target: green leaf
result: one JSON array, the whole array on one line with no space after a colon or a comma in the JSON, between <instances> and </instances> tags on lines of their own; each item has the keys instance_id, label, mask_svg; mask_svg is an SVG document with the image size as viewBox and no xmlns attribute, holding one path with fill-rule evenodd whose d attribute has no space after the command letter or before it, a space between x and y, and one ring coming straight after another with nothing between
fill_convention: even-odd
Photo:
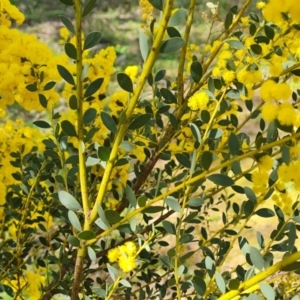
<instances>
[{"instance_id":1,"label":"green leaf","mask_svg":"<svg viewBox=\"0 0 300 300\"><path fill-rule=\"evenodd\" d=\"M78 238L74 236L70 235L68 237L68 241L71 245L75 247L79 247L80 246L80 242Z\"/></svg>"},{"instance_id":2,"label":"green leaf","mask_svg":"<svg viewBox=\"0 0 300 300\"><path fill-rule=\"evenodd\" d=\"M73 6L74 4L73 0L58 0L65 5L69 6Z\"/></svg>"},{"instance_id":3,"label":"green leaf","mask_svg":"<svg viewBox=\"0 0 300 300\"><path fill-rule=\"evenodd\" d=\"M238 139L236 135L232 132L231 131L228 141L229 150L230 152L233 156L238 155L240 147L240 144Z\"/></svg>"},{"instance_id":4,"label":"green leaf","mask_svg":"<svg viewBox=\"0 0 300 300\"><path fill-rule=\"evenodd\" d=\"M106 265L109 273L113 281L117 280L116 279L116 276L118 276L120 272L115 268L109 264L107 263Z\"/></svg>"},{"instance_id":5,"label":"green leaf","mask_svg":"<svg viewBox=\"0 0 300 300\"><path fill-rule=\"evenodd\" d=\"M162 53L170 53L174 52L178 50L184 45L184 41L182 38L178 37L173 37L175 38L171 38L162 42L161 46L159 51Z\"/></svg>"},{"instance_id":6,"label":"green leaf","mask_svg":"<svg viewBox=\"0 0 300 300\"><path fill-rule=\"evenodd\" d=\"M44 95L42 94L38 94L39 100L40 103L43 108L47 108L47 105L48 101Z\"/></svg>"},{"instance_id":7,"label":"green leaf","mask_svg":"<svg viewBox=\"0 0 300 300\"><path fill-rule=\"evenodd\" d=\"M226 285L224 280L221 274L217 272L215 272L215 280L218 287L222 294L224 294L226 291Z\"/></svg>"},{"instance_id":8,"label":"green leaf","mask_svg":"<svg viewBox=\"0 0 300 300\"><path fill-rule=\"evenodd\" d=\"M123 141L122 143L121 141L120 147L127 152L131 152L133 149L133 144L131 142L127 141Z\"/></svg>"},{"instance_id":9,"label":"green leaf","mask_svg":"<svg viewBox=\"0 0 300 300\"><path fill-rule=\"evenodd\" d=\"M75 212L71 210L68 211L68 216L69 220L72 225L77 231L81 232L82 230L81 224Z\"/></svg>"},{"instance_id":10,"label":"green leaf","mask_svg":"<svg viewBox=\"0 0 300 300\"><path fill-rule=\"evenodd\" d=\"M108 161L110 156L110 150L107 148L103 146L99 146L101 147L98 147L97 151L98 157L101 161Z\"/></svg>"},{"instance_id":11,"label":"green leaf","mask_svg":"<svg viewBox=\"0 0 300 300\"><path fill-rule=\"evenodd\" d=\"M69 31L71 33L74 35L76 34L75 29L72 23L67 17L63 15L59 15L59 17L62 22Z\"/></svg>"},{"instance_id":12,"label":"green leaf","mask_svg":"<svg viewBox=\"0 0 300 300\"><path fill-rule=\"evenodd\" d=\"M201 134L199 128L196 124L192 123L188 124L190 125L192 133L196 141L200 143L201 141Z\"/></svg>"},{"instance_id":13,"label":"green leaf","mask_svg":"<svg viewBox=\"0 0 300 300\"><path fill-rule=\"evenodd\" d=\"M244 47L243 43L237 40L229 40L225 42L228 43L232 49L236 49L238 50L243 48Z\"/></svg>"},{"instance_id":14,"label":"green leaf","mask_svg":"<svg viewBox=\"0 0 300 300\"><path fill-rule=\"evenodd\" d=\"M89 85L85 91L84 96L84 98L90 97L91 96L99 90L104 80L104 78L98 78L91 83Z\"/></svg>"},{"instance_id":15,"label":"green leaf","mask_svg":"<svg viewBox=\"0 0 300 300\"><path fill-rule=\"evenodd\" d=\"M228 288L231 290L238 290L238 289L240 285L240 281L237 279L230 279L228 284Z\"/></svg>"},{"instance_id":16,"label":"green leaf","mask_svg":"<svg viewBox=\"0 0 300 300\"><path fill-rule=\"evenodd\" d=\"M125 73L118 73L117 76L117 80L120 87L124 90L130 93L134 92L133 91L133 84L131 80L130 76Z\"/></svg>"},{"instance_id":17,"label":"green leaf","mask_svg":"<svg viewBox=\"0 0 300 300\"><path fill-rule=\"evenodd\" d=\"M165 88L161 88L160 90L161 96L165 99L165 103L177 103L177 100L175 96L169 89Z\"/></svg>"},{"instance_id":18,"label":"green leaf","mask_svg":"<svg viewBox=\"0 0 300 300\"><path fill-rule=\"evenodd\" d=\"M186 10L182 8L180 8L172 15L168 23L168 26L177 26L183 23L185 23L186 19Z\"/></svg>"},{"instance_id":19,"label":"green leaf","mask_svg":"<svg viewBox=\"0 0 300 300\"><path fill-rule=\"evenodd\" d=\"M163 206L152 206L147 208L143 211L144 213L153 214L163 211L166 208Z\"/></svg>"},{"instance_id":20,"label":"green leaf","mask_svg":"<svg viewBox=\"0 0 300 300\"><path fill-rule=\"evenodd\" d=\"M176 212L181 212L181 208L180 204L179 204L177 199L171 196L170 196L165 199L166 204L170 207L168 208L170 208Z\"/></svg>"},{"instance_id":21,"label":"green leaf","mask_svg":"<svg viewBox=\"0 0 300 300\"><path fill-rule=\"evenodd\" d=\"M65 67L61 65L57 65L57 68L60 75L65 81L72 85L75 85L75 83L74 79L72 75Z\"/></svg>"},{"instance_id":22,"label":"green leaf","mask_svg":"<svg viewBox=\"0 0 300 300\"><path fill-rule=\"evenodd\" d=\"M194 208L202 206L204 204L204 200L200 198L194 198L190 199L187 203L187 205L191 207L196 207Z\"/></svg>"},{"instance_id":23,"label":"green leaf","mask_svg":"<svg viewBox=\"0 0 300 300\"><path fill-rule=\"evenodd\" d=\"M126 190L125 188L126 196L127 198L132 207L136 207L137 203L136 197L134 192L130 186L128 185L126 185Z\"/></svg>"},{"instance_id":24,"label":"green leaf","mask_svg":"<svg viewBox=\"0 0 300 300\"><path fill-rule=\"evenodd\" d=\"M208 151L204 151L202 155L200 160L202 168L205 170L209 170L210 167L213 161L213 156L212 152Z\"/></svg>"},{"instance_id":25,"label":"green leaf","mask_svg":"<svg viewBox=\"0 0 300 300\"><path fill-rule=\"evenodd\" d=\"M114 224L118 223L121 219L121 218L118 212L117 212L113 210L105 210L105 216L108 222L112 224Z\"/></svg>"},{"instance_id":26,"label":"green leaf","mask_svg":"<svg viewBox=\"0 0 300 300\"><path fill-rule=\"evenodd\" d=\"M92 247L88 247L88 255L91 261L96 261L97 258L96 253Z\"/></svg>"},{"instance_id":27,"label":"green leaf","mask_svg":"<svg viewBox=\"0 0 300 300\"><path fill-rule=\"evenodd\" d=\"M144 207L146 205L147 201L148 200L146 196L142 195L143 196L139 196L137 200L139 207Z\"/></svg>"},{"instance_id":28,"label":"green leaf","mask_svg":"<svg viewBox=\"0 0 300 300\"><path fill-rule=\"evenodd\" d=\"M275 216L275 213L273 212L274 211L268 208L262 208L258 210L254 213L257 215L264 218L269 218Z\"/></svg>"},{"instance_id":29,"label":"green leaf","mask_svg":"<svg viewBox=\"0 0 300 300\"><path fill-rule=\"evenodd\" d=\"M130 288L132 288L131 284L127 281L128 280L123 279L119 281L121 282L120 283L124 286Z\"/></svg>"},{"instance_id":30,"label":"green leaf","mask_svg":"<svg viewBox=\"0 0 300 300\"><path fill-rule=\"evenodd\" d=\"M68 136L77 136L77 134L74 126L71 122L67 120L63 120L61 123L61 127L63 132Z\"/></svg>"},{"instance_id":31,"label":"green leaf","mask_svg":"<svg viewBox=\"0 0 300 300\"><path fill-rule=\"evenodd\" d=\"M84 240L91 240L96 238L96 234L92 231L90 230L87 230L83 231L78 234L78 238Z\"/></svg>"},{"instance_id":32,"label":"green leaf","mask_svg":"<svg viewBox=\"0 0 300 300\"><path fill-rule=\"evenodd\" d=\"M231 11L229 11L226 16L225 21L225 30L227 31L232 23L233 19L233 15Z\"/></svg>"},{"instance_id":33,"label":"green leaf","mask_svg":"<svg viewBox=\"0 0 300 300\"><path fill-rule=\"evenodd\" d=\"M224 174L213 174L207 177L207 179L208 179L217 185L224 186L232 186L234 184L234 180L228 176Z\"/></svg>"},{"instance_id":34,"label":"green leaf","mask_svg":"<svg viewBox=\"0 0 300 300\"><path fill-rule=\"evenodd\" d=\"M94 7L97 2L97 0L89 0L89 1L84 8L82 13L82 17L84 17L90 13L90 12Z\"/></svg>"},{"instance_id":35,"label":"green leaf","mask_svg":"<svg viewBox=\"0 0 300 300\"><path fill-rule=\"evenodd\" d=\"M70 57L72 59L77 60L77 50L75 46L71 43L67 42L64 47L65 47L65 52L69 58Z\"/></svg>"},{"instance_id":36,"label":"green leaf","mask_svg":"<svg viewBox=\"0 0 300 300\"><path fill-rule=\"evenodd\" d=\"M175 156L178 162L183 166L187 168L190 168L191 167L191 163L189 158L185 155L181 153L176 153Z\"/></svg>"},{"instance_id":37,"label":"green leaf","mask_svg":"<svg viewBox=\"0 0 300 300\"><path fill-rule=\"evenodd\" d=\"M139 30L139 45L141 53L144 62L146 60L148 56L149 50L148 39L143 30Z\"/></svg>"},{"instance_id":38,"label":"green leaf","mask_svg":"<svg viewBox=\"0 0 300 300\"><path fill-rule=\"evenodd\" d=\"M101 39L101 33L97 31L94 31L87 35L87 37L85 38L83 50L86 50L91 48L99 44L99 43Z\"/></svg>"},{"instance_id":39,"label":"green leaf","mask_svg":"<svg viewBox=\"0 0 300 300\"><path fill-rule=\"evenodd\" d=\"M256 268L260 270L262 270L264 267L264 260L262 255L259 251L259 250L254 247L251 247L250 252L250 257L251 261Z\"/></svg>"},{"instance_id":40,"label":"green leaf","mask_svg":"<svg viewBox=\"0 0 300 300\"><path fill-rule=\"evenodd\" d=\"M84 112L83 119L83 124L87 125L88 124L94 121L97 115L97 110L94 108L90 108L88 109Z\"/></svg>"},{"instance_id":41,"label":"green leaf","mask_svg":"<svg viewBox=\"0 0 300 300\"><path fill-rule=\"evenodd\" d=\"M138 116L129 124L128 129L131 130L135 130L144 126L149 122L152 116L151 114L143 114L145 115L140 115Z\"/></svg>"},{"instance_id":42,"label":"green leaf","mask_svg":"<svg viewBox=\"0 0 300 300\"><path fill-rule=\"evenodd\" d=\"M28 84L26 87L27 90L31 92L35 92L38 91L36 84Z\"/></svg>"},{"instance_id":43,"label":"green leaf","mask_svg":"<svg viewBox=\"0 0 300 300\"><path fill-rule=\"evenodd\" d=\"M210 130L209 134L209 138L213 139L217 139L221 137L223 135L224 131L222 129L214 128L211 130Z\"/></svg>"},{"instance_id":44,"label":"green leaf","mask_svg":"<svg viewBox=\"0 0 300 300\"><path fill-rule=\"evenodd\" d=\"M203 296L205 294L206 290L206 285L205 281L200 277L196 276L193 279L193 284L196 291L200 296Z\"/></svg>"},{"instance_id":45,"label":"green leaf","mask_svg":"<svg viewBox=\"0 0 300 300\"><path fill-rule=\"evenodd\" d=\"M168 257L166 256L159 256L160 261L166 266L169 268L173 268L173 266Z\"/></svg>"},{"instance_id":46,"label":"green leaf","mask_svg":"<svg viewBox=\"0 0 300 300\"><path fill-rule=\"evenodd\" d=\"M265 25L264 28L266 36L271 40L273 40L275 35L275 31L274 30L271 26L267 25Z\"/></svg>"},{"instance_id":47,"label":"green leaf","mask_svg":"<svg viewBox=\"0 0 300 300\"><path fill-rule=\"evenodd\" d=\"M289 223L290 227L289 226L288 237L288 248L290 252L292 252L295 246L295 242L297 238L297 236L296 227L294 223Z\"/></svg>"},{"instance_id":48,"label":"green leaf","mask_svg":"<svg viewBox=\"0 0 300 300\"><path fill-rule=\"evenodd\" d=\"M294 69L296 70L292 70L291 73L296 76L300 76L300 69Z\"/></svg>"},{"instance_id":49,"label":"green leaf","mask_svg":"<svg viewBox=\"0 0 300 300\"><path fill-rule=\"evenodd\" d=\"M42 120L36 120L38 121L34 121L33 124L38 127L41 128L45 129L50 128L51 128L51 125L48 123Z\"/></svg>"},{"instance_id":50,"label":"green leaf","mask_svg":"<svg viewBox=\"0 0 300 300\"><path fill-rule=\"evenodd\" d=\"M155 8L161 11L163 10L163 4L162 0L148 0L149 3Z\"/></svg>"},{"instance_id":51,"label":"green leaf","mask_svg":"<svg viewBox=\"0 0 300 300\"><path fill-rule=\"evenodd\" d=\"M167 233L174 235L176 235L176 230L174 224L168 221L164 220L162 223L164 228L165 229Z\"/></svg>"},{"instance_id":52,"label":"green leaf","mask_svg":"<svg viewBox=\"0 0 300 300\"><path fill-rule=\"evenodd\" d=\"M190 70L191 76L194 82L199 83L202 77L203 73L202 65L197 61L193 61L191 65Z\"/></svg>"},{"instance_id":53,"label":"green leaf","mask_svg":"<svg viewBox=\"0 0 300 300\"><path fill-rule=\"evenodd\" d=\"M71 95L69 99L69 107L73 110L77 110L77 99L75 95Z\"/></svg>"},{"instance_id":54,"label":"green leaf","mask_svg":"<svg viewBox=\"0 0 300 300\"><path fill-rule=\"evenodd\" d=\"M161 70L157 72L154 79L155 82L158 82L163 79L166 73L166 70Z\"/></svg>"},{"instance_id":55,"label":"green leaf","mask_svg":"<svg viewBox=\"0 0 300 300\"><path fill-rule=\"evenodd\" d=\"M103 111L101 113L101 117L102 121L106 128L112 132L112 133L116 134L117 132L117 127L115 122L113 118L107 113Z\"/></svg>"},{"instance_id":56,"label":"green leaf","mask_svg":"<svg viewBox=\"0 0 300 300\"><path fill-rule=\"evenodd\" d=\"M276 299L276 295L274 290L269 284L265 283L259 283L259 286L262 293L266 298L268 300L274 300Z\"/></svg>"},{"instance_id":57,"label":"green leaf","mask_svg":"<svg viewBox=\"0 0 300 300\"><path fill-rule=\"evenodd\" d=\"M82 211L82 208L78 201L70 194L65 191L61 191L59 192L58 193L58 197L61 203L68 209L74 211Z\"/></svg>"},{"instance_id":58,"label":"green leaf","mask_svg":"<svg viewBox=\"0 0 300 300\"><path fill-rule=\"evenodd\" d=\"M177 37L181 37L180 33L179 32L176 28L172 27L168 27L167 30L167 32L170 38Z\"/></svg>"},{"instance_id":59,"label":"green leaf","mask_svg":"<svg viewBox=\"0 0 300 300\"><path fill-rule=\"evenodd\" d=\"M260 55L262 52L262 47L260 45L256 44L252 44L250 47L253 52L258 55Z\"/></svg>"},{"instance_id":60,"label":"green leaf","mask_svg":"<svg viewBox=\"0 0 300 300\"><path fill-rule=\"evenodd\" d=\"M96 225L100 228L104 230L108 229L109 228L109 224L106 224L106 222L104 222L101 218L97 218L95 222Z\"/></svg>"},{"instance_id":61,"label":"green leaf","mask_svg":"<svg viewBox=\"0 0 300 300\"><path fill-rule=\"evenodd\" d=\"M56 82L55 81L51 81L49 82L44 86L43 90L46 91L50 90L51 89L55 86Z\"/></svg>"}]
</instances>

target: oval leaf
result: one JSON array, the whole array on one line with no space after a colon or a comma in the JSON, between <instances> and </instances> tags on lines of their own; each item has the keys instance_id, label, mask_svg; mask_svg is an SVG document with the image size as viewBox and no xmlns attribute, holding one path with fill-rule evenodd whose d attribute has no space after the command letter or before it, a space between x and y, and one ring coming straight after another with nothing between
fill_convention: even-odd
<instances>
[{"instance_id":1,"label":"oval leaf","mask_svg":"<svg viewBox=\"0 0 300 300\"><path fill-rule=\"evenodd\" d=\"M78 234L78 238L84 240L89 240L94 239L96 238L96 234L92 231L90 230L86 230L84 231L83 231Z\"/></svg>"},{"instance_id":2,"label":"oval leaf","mask_svg":"<svg viewBox=\"0 0 300 300\"><path fill-rule=\"evenodd\" d=\"M102 121L106 128L110 130L113 133L117 133L117 127L113 118L107 113L102 111L101 113L101 117Z\"/></svg>"},{"instance_id":3,"label":"oval leaf","mask_svg":"<svg viewBox=\"0 0 300 300\"><path fill-rule=\"evenodd\" d=\"M58 196L61 203L68 209L74 211L82 211L82 208L78 201L70 194L65 191L60 191L59 193L58 191Z\"/></svg>"},{"instance_id":4,"label":"oval leaf","mask_svg":"<svg viewBox=\"0 0 300 300\"><path fill-rule=\"evenodd\" d=\"M133 120L128 127L128 129L133 130L140 128L147 124L150 120L152 115L150 114L143 114L145 115L140 115Z\"/></svg>"},{"instance_id":5,"label":"oval leaf","mask_svg":"<svg viewBox=\"0 0 300 300\"><path fill-rule=\"evenodd\" d=\"M75 46L71 43L67 42L66 44L65 42L65 52L69 58L70 57L72 59L76 60L77 58L77 50Z\"/></svg>"},{"instance_id":6,"label":"oval leaf","mask_svg":"<svg viewBox=\"0 0 300 300\"><path fill-rule=\"evenodd\" d=\"M130 93L134 92L133 91L133 84L130 77L125 73L118 73L117 76L117 80L120 87L124 90Z\"/></svg>"},{"instance_id":7,"label":"oval leaf","mask_svg":"<svg viewBox=\"0 0 300 300\"><path fill-rule=\"evenodd\" d=\"M64 133L68 136L77 136L77 134L74 126L71 122L67 120L63 120L61 123L61 127Z\"/></svg>"},{"instance_id":8,"label":"oval leaf","mask_svg":"<svg viewBox=\"0 0 300 300\"><path fill-rule=\"evenodd\" d=\"M174 38L169 39L162 42L160 49L160 52L163 53L170 53L174 52L178 50L184 45L184 41L182 38L178 37L174 37Z\"/></svg>"},{"instance_id":9,"label":"oval leaf","mask_svg":"<svg viewBox=\"0 0 300 300\"><path fill-rule=\"evenodd\" d=\"M207 179L208 179L217 185L224 186L230 186L234 184L234 180L228 176L224 174L213 174L207 177Z\"/></svg>"},{"instance_id":10,"label":"oval leaf","mask_svg":"<svg viewBox=\"0 0 300 300\"><path fill-rule=\"evenodd\" d=\"M202 65L197 61L193 61L191 65L190 70L191 76L194 82L199 83L199 82L201 79L203 74Z\"/></svg>"},{"instance_id":11,"label":"oval leaf","mask_svg":"<svg viewBox=\"0 0 300 300\"><path fill-rule=\"evenodd\" d=\"M112 210L105 210L105 216L108 222L112 224L118 223L121 219L120 215L116 211Z\"/></svg>"},{"instance_id":12,"label":"oval leaf","mask_svg":"<svg viewBox=\"0 0 300 300\"><path fill-rule=\"evenodd\" d=\"M81 224L75 212L71 210L69 210L68 213L68 217L70 222L75 229L80 232L81 230L82 232L82 229Z\"/></svg>"},{"instance_id":13,"label":"oval leaf","mask_svg":"<svg viewBox=\"0 0 300 300\"><path fill-rule=\"evenodd\" d=\"M91 32L86 38L84 42L84 45L83 50L86 50L91 48L99 44L99 43L101 39L101 33L97 31L93 32Z\"/></svg>"},{"instance_id":14,"label":"oval leaf","mask_svg":"<svg viewBox=\"0 0 300 300\"><path fill-rule=\"evenodd\" d=\"M75 85L75 83L74 79L72 75L65 67L61 65L57 65L57 68L60 75L65 81L72 85Z\"/></svg>"},{"instance_id":15,"label":"oval leaf","mask_svg":"<svg viewBox=\"0 0 300 300\"><path fill-rule=\"evenodd\" d=\"M47 129L47 128L51 128L51 125L48 123L42 120L37 120L39 121L34 121L33 124L40 128Z\"/></svg>"},{"instance_id":16,"label":"oval leaf","mask_svg":"<svg viewBox=\"0 0 300 300\"><path fill-rule=\"evenodd\" d=\"M100 89L101 86L104 80L104 78L98 78L91 83L89 85L86 90L84 94L84 98L90 97L91 96Z\"/></svg>"},{"instance_id":17,"label":"oval leaf","mask_svg":"<svg viewBox=\"0 0 300 300\"><path fill-rule=\"evenodd\" d=\"M97 115L97 110L93 108L90 108L86 110L83 116L83 124L85 124L85 125L90 123L93 122Z\"/></svg>"}]
</instances>

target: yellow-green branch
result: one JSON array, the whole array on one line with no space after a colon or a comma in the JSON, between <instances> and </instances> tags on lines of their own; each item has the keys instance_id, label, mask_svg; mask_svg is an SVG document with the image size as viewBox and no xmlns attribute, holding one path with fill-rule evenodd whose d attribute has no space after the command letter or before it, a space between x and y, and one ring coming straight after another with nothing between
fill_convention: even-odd
<instances>
[{"instance_id":1,"label":"yellow-green branch","mask_svg":"<svg viewBox=\"0 0 300 300\"><path fill-rule=\"evenodd\" d=\"M89 223L87 222L89 213L88 193L87 189L86 174L86 170L84 150L84 135L83 112L83 100L82 93L83 89L82 80L82 27L81 5L81 0L76 0L75 3L76 32L76 46L77 50L76 71L76 93L78 108L78 145L79 165L79 169L80 185L82 202L85 219L84 228L85 230L89 229Z\"/></svg>"},{"instance_id":2,"label":"yellow-green branch","mask_svg":"<svg viewBox=\"0 0 300 300\"><path fill-rule=\"evenodd\" d=\"M111 152L109 160L105 169L104 173L95 203L91 212L89 223L92 224L97 217L98 213L98 206L101 205L109 182L112 171L118 155L119 147L120 143L122 142L127 130L129 122L138 101L141 93L148 77L158 56L159 50L169 19L170 18L174 0L170 0L165 2L166 3L161 21L160 21L158 30L148 57L146 61L142 72L139 78L137 85L129 102L128 107L126 111L126 122L120 125L117 132Z\"/></svg>"},{"instance_id":3,"label":"yellow-green branch","mask_svg":"<svg viewBox=\"0 0 300 300\"><path fill-rule=\"evenodd\" d=\"M246 281L241 284L237 290L233 290L221 296L218 300L230 300L239 295L240 295L248 289L264 280L268 277L290 265L300 259L300 251L297 252L292 254L284 258L284 259L263 271L259 272L258 274Z\"/></svg>"}]
</instances>

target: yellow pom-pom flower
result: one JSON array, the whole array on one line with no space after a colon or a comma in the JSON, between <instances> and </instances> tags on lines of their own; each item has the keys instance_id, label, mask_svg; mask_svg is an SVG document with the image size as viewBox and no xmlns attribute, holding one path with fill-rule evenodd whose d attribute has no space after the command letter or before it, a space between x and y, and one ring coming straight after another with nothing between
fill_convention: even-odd
<instances>
[{"instance_id":1,"label":"yellow pom-pom flower","mask_svg":"<svg viewBox=\"0 0 300 300\"><path fill-rule=\"evenodd\" d=\"M206 108L209 101L209 99L208 95L204 92L198 92L189 98L188 103L188 107L192 110L197 110L204 109Z\"/></svg>"}]
</instances>

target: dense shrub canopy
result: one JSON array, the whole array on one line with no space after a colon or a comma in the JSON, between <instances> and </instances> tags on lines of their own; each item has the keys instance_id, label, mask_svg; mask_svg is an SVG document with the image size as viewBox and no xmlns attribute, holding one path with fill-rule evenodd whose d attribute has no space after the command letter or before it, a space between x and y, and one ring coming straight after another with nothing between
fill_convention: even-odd
<instances>
[{"instance_id":1,"label":"dense shrub canopy","mask_svg":"<svg viewBox=\"0 0 300 300\"><path fill-rule=\"evenodd\" d=\"M183 6L174 1L140 0L141 26L138 35L140 54L135 63L116 73L117 51L112 45L95 51L101 39L100 31L84 32L82 24L92 13L98 1L60 0L59 6L72 10L73 17L57 16L63 24L59 32L64 54L57 54L33 35L22 32L18 28L24 21L24 15L8 0L0 0L0 184L0 299L59 299L60 294L76 299L290 299L299 293L300 257L298 235L300 220L298 194L300 187L299 133L300 11L297 0L258 2L247 0L232 7L223 14L216 3L208 2L204 8L194 0L186 1ZM200 6L203 25L207 26L205 44L192 43ZM158 58L168 56L176 62L176 69L161 68ZM11 118L12 107L28 111L33 118Z\"/></svg>"}]
</instances>

